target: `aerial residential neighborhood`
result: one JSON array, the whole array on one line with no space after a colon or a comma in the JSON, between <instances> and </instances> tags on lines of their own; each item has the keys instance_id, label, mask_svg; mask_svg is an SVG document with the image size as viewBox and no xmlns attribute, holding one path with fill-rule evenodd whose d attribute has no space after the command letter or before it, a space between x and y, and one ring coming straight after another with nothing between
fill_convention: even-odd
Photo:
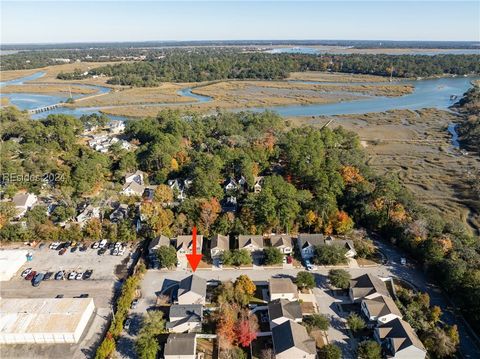
<instances>
[{"instance_id":1,"label":"aerial residential neighborhood","mask_svg":"<svg viewBox=\"0 0 480 359\"><path fill-rule=\"evenodd\" d=\"M131 1L45 1L5 0L0 8L0 359L480 359L480 3L476 1Z\"/></svg>"}]
</instances>

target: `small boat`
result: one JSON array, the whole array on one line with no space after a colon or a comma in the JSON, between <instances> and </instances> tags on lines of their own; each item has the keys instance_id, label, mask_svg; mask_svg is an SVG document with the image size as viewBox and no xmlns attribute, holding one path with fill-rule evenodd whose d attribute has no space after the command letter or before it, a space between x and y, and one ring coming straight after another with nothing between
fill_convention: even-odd
<instances>
[{"instance_id":1,"label":"small boat","mask_svg":"<svg viewBox=\"0 0 480 359\"><path fill-rule=\"evenodd\" d=\"M450 97L450 101L451 99L452 101L457 99L459 97L456 95L451 95Z\"/></svg>"}]
</instances>

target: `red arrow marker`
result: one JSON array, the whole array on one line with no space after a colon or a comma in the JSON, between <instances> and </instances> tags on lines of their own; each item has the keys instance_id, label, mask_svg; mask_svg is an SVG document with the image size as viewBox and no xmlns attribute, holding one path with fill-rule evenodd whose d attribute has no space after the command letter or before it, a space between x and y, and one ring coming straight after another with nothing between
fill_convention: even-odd
<instances>
[{"instance_id":1,"label":"red arrow marker","mask_svg":"<svg viewBox=\"0 0 480 359\"><path fill-rule=\"evenodd\" d=\"M192 254L188 254L186 255L188 262L189 262L193 272L195 272L201 260L202 256L202 254L197 254L197 241L196 243L197 237L197 232L196 227L193 227L192 236Z\"/></svg>"}]
</instances>

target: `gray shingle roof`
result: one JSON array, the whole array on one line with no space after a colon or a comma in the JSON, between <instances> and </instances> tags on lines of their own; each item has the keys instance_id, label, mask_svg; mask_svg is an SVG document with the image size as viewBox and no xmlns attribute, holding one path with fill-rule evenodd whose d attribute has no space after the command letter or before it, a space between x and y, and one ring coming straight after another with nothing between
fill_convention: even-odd
<instances>
[{"instance_id":1,"label":"gray shingle roof","mask_svg":"<svg viewBox=\"0 0 480 359\"><path fill-rule=\"evenodd\" d=\"M164 355L178 355L176 356L185 355L195 355L196 351L196 343L195 339L196 333L183 333L181 334L171 334L168 336L164 351Z\"/></svg>"},{"instance_id":2,"label":"gray shingle roof","mask_svg":"<svg viewBox=\"0 0 480 359\"><path fill-rule=\"evenodd\" d=\"M389 297L384 296L380 296L373 299L365 299L364 302L367 308L369 313L374 316L379 317L391 314L397 315L398 317L402 317L401 313L393 300Z\"/></svg>"},{"instance_id":3,"label":"gray shingle roof","mask_svg":"<svg viewBox=\"0 0 480 359\"><path fill-rule=\"evenodd\" d=\"M365 274L350 281L350 288L355 298L361 298L375 293L379 293L380 295L389 296L389 293L385 284L381 279L374 275L370 274Z\"/></svg>"},{"instance_id":4,"label":"gray shingle roof","mask_svg":"<svg viewBox=\"0 0 480 359\"><path fill-rule=\"evenodd\" d=\"M298 237L298 242L299 248L303 248L311 246L318 246L324 244L324 238L323 234L299 234Z\"/></svg>"},{"instance_id":5,"label":"gray shingle roof","mask_svg":"<svg viewBox=\"0 0 480 359\"><path fill-rule=\"evenodd\" d=\"M218 234L214 236L211 241L211 249L217 248L218 249L225 250L229 250L230 249L229 242L229 238L230 237Z\"/></svg>"},{"instance_id":6,"label":"gray shingle roof","mask_svg":"<svg viewBox=\"0 0 480 359\"><path fill-rule=\"evenodd\" d=\"M316 354L316 347L315 342L308 334L304 326L289 320L272 329L272 334L274 350L277 355L293 347L295 347L309 354Z\"/></svg>"},{"instance_id":7,"label":"gray shingle roof","mask_svg":"<svg viewBox=\"0 0 480 359\"><path fill-rule=\"evenodd\" d=\"M395 319L387 323L380 325L377 329L379 333L380 339L391 339L396 352L404 349L412 345L420 349L425 351L425 348L422 343L419 339L411 326L406 322L400 319Z\"/></svg>"},{"instance_id":8,"label":"gray shingle roof","mask_svg":"<svg viewBox=\"0 0 480 359\"><path fill-rule=\"evenodd\" d=\"M186 293L191 291L203 297L206 297L206 288L207 284L206 280L195 275L191 275L187 277L180 281L178 292L178 296L180 296Z\"/></svg>"},{"instance_id":9,"label":"gray shingle roof","mask_svg":"<svg viewBox=\"0 0 480 359\"><path fill-rule=\"evenodd\" d=\"M284 246L291 247L292 245L292 237L288 235L275 235L270 237L271 243L273 247L279 247Z\"/></svg>"},{"instance_id":10,"label":"gray shingle roof","mask_svg":"<svg viewBox=\"0 0 480 359\"><path fill-rule=\"evenodd\" d=\"M177 251L183 248L184 250L191 249L192 247L192 235L179 235L174 239L176 244L176 247ZM203 241L203 235L197 235L197 253L201 253L202 249Z\"/></svg>"},{"instance_id":11,"label":"gray shingle roof","mask_svg":"<svg viewBox=\"0 0 480 359\"><path fill-rule=\"evenodd\" d=\"M169 317L171 321L166 324L166 328L173 328L181 324L189 322L195 322L197 323L203 321L203 306L198 304L184 305L175 304L170 307ZM172 321L173 317L177 320Z\"/></svg>"},{"instance_id":12,"label":"gray shingle roof","mask_svg":"<svg viewBox=\"0 0 480 359\"><path fill-rule=\"evenodd\" d=\"M270 294L292 293L298 294L297 286L292 282L290 278L270 278L269 282L269 286Z\"/></svg>"},{"instance_id":13,"label":"gray shingle roof","mask_svg":"<svg viewBox=\"0 0 480 359\"><path fill-rule=\"evenodd\" d=\"M302 319L302 313L300 303L297 301L290 302L290 301L283 299L278 299L273 301L268 304L268 309L270 320L274 320L282 317L287 318L291 320Z\"/></svg>"},{"instance_id":14,"label":"gray shingle roof","mask_svg":"<svg viewBox=\"0 0 480 359\"><path fill-rule=\"evenodd\" d=\"M252 246L257 247L260 249L264 249L264 245L263 236L259 235L239 235L238 242L239 240L239 248L241 249L251 244Z\"/></svg>"},{"instance_id":15,"label":"gray shingle roof","mask_svg":"<svg viewBox=\"0 0 480 359\"><path fill-rule=\"evenodd\" d=\"M163 235L160 236L155 238L151 240L149 244L148 249L150 251L161 246L169 246L170 244L170 239L167 237Z\"/></svg>"}]
</instances>

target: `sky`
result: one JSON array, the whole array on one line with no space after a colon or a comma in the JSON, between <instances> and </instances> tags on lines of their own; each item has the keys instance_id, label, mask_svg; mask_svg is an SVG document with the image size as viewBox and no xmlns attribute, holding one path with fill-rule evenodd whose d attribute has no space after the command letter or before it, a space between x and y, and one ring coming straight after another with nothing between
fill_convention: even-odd
<instances>
[{"instance_id":1,"label":"sky","mask_svg":"<svg viewBox=\"0 0 480 359\"><path fill-rule=\"evenodd\" d=\"M137 41L244 40L310 39L316 40L419 40L480 41L480 1L354 1L266 1L262 2L252 1L191 2L181 1L170 2L162 1L34 1L30 2L1 0L1 32L0 39L3 44L24 43L107 42Z\"/></svg>"}]
</instances>

